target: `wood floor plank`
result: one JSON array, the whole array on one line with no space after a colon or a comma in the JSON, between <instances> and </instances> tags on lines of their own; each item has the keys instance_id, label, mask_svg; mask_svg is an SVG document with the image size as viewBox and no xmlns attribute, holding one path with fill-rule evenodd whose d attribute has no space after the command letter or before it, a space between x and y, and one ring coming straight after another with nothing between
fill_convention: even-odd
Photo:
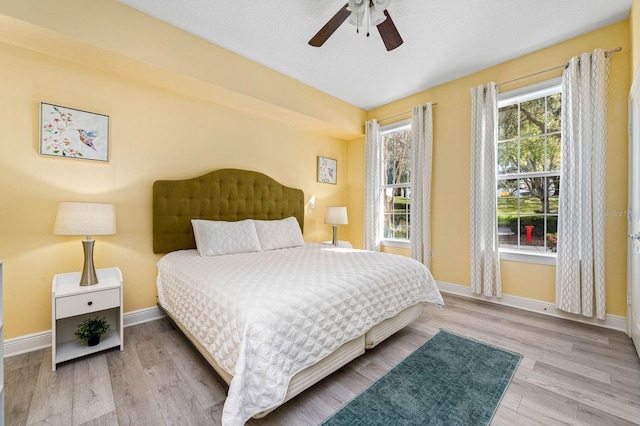
<instances>
[{"instance_id":1,"label":"wood floor plank","mask_svg":"<svg viewBox=\"0 0 640 426\"><path fill-rule=\"evenodd\" d=\"M71 424L72 420L73 393L74 387L74 366L71 362L59 365L54 373L51 372L51 349L49 348L43 352L43 362L41 362L33 397L30 406L27 420L27 424L32 425L50 419L55 419L56 424L63 424L67 425Z\"/></svg>"},{"instance_id":2,"label":"wood floor plank","mask_svg":"<svg viewBox=\"0 0 640 426\"><path fill-rule=\"evenodd\" d=\"M152 340L159 334L172 330L173 328L168 320L164 319L157 321L152 321L137 325L133 327L127 327L125 330L125 340L126 344L134 344L141 341Z\"/></svg>"},{"instance_id":3,"label":"wood floor plank","mask_svg":"<svg viewBox=\"0 0 640 426\"><path fill-rule=\"evenodd\" d=\"M604 344L609 344L611 337L610 330L596 327L564 319L543 315L536 313L480 301L463 298L457 298L456 306L467 308L478 312L482 312L500 319L510 320L523 326L534 326L540 329L551 331L585 339Z\"/></svg>"},{"instance_id":4,"label":"wood floor plank","mask_svg":"<svg viewBox=\"0 0 640 426\"><path fill-rule=\"evenodd\" d=\"M594 391L588 390L581 386L564 381L560 379L529 370L523 369L518 369L515 376L539 387L574 400L583 402L606 413L622 418L628 421L634 422L640 420L640 407L631 406L610 397Z\"/></svg>"},{"instance_id":5,"label":"wood floor plank","mask_svg":"<svg viewBox=\"0 0 640 426\"><path fill-rule=\"evenodd\" d=\"M5 372L30 366L35 366L39 367L42 362L44 355L44 350L38 350L26 353L19 356L15 356L4 359L4 366Z\"/></svg>"},{"instance_id":6,"label":"wood floor plank","mask_svg":"<svg viewBox=\"0 0 640 426\"><path fill-rule=\"evenodd\" d=\"M468 322L477 324L481 321L483 328L488 329L494 327L493 331L503 335L507 334L507 331L517 327L518 333L518 340L523 344L535 347L553 347L557 352L566 353L570 353L573 348L573 343L569 341L562 335L548 332L541 334L539 329L534 328L529 330L524 326L516 322L502 319L497 322L494 316L481 313L476 313L470 310L456 306L448 310L446 315L451 316L455 316L461 322L465 317Z\"/></svg>"},{"instance_id":7,"label":"wood floor plank","mask_svg":"<svg viewBox=\"0 0 640 426\"><path fill-rule=\"evenodd\" d=\"M634 377L625 375L621 375L611 374L611 385L619 389L622 389L630 394L635 396L635 400L640 401L640 380Z\"/></svg>"},{"instance_id":8,"label":"wood floor plank","mask_svg":"<svg viewBox=\"0 0 640 426\"><path fill-rule=\"evenodd\" d=\"M494 316L483 313L476 313L472 310L457 306L448 310L444 317L455 317L457 322L472 324L485 330L490 330L494 333L504 337L508 337L513 336L513 331L517 329L517 338L519 343L534 348L547 348L552 347L556 352L570 354L573 349L573 342L568 341L562 334L554 333L547 331L541 334L539 328L533 327L528 329L522 324L512 321L503 319L497 320Z\"/></svg>"},{"instance_id":9,"label":"wood floor plank","mask_svg":"<svg viewBox=\"0 0 640 426\"><path fill-rule=\"evenodd\" d=\"M226 396L225 389L220 382L212 372L212 368L208 366L201 356L178 330L171 330L164 333L159 334L159 337L174 363L189 387L199 401L201 407L208 408L216 405L225 400Z\"/></svg>"},{"instance_id":10,"label":"wood floor plank","mask_svg":"<svg viewBox=\"0 0 640 426\"><path fill-rule=\"evenodd\" d=\"M74 386L73 399L73 425L81 425L99 418L104 415L115 411L115 405L106 356L104 353L97 354L73 361L74 370L73 381Z\"/></svg>"},{"instance_id":11,"label":"wood floor plank","mask_svg":"<svg viewBox=\"0 0 640 426\"><path fill-rule=\"evenodd\" d=\"M543 424L530 418L526 416L514 411L504 406L500 406L495 415L491 423L492 426L539 426Z\"/></svg>"},{"instance_id":12,"label":"wood floor plank","mask_svg":"<svg viewBox=\"0 0 640 426\"><path fill-rule=\"evenodd\" d=\"M563 401L555 395L551 395L540 392L527 392L521 399L517 412L533 419L549 425L558 424L578 425L577 412L577 403L574 401Z\"/></svg>"},{"instance_id":13,"label":"wood floor plank","mask_svg":"<svg viewBox=\"0 0 640 426\"><path fill-rule=\"evenodd\" d=\"M626 404L640 408L640 399L637 398L638 390L632 388L624 388L609 384L603 384L598 381L578 375L560 368L556 365L552 365L544 363L537 363L533 371L543 375L553 377L557 379L561 379L563 383L567 383L599 394L604 397L615 399ZM638 382L635 387L640 387L640 382Z\"/></svg>"},{"instance_id":14,"label":"wood floor plank","mask_svg":"<svg viewBox=\"0 0 640 426\"><path fill-rule=\"evenodd\" d=\"M580 403L578 405L577 419L583 424L587 425L600 426L604 425L611 426L630 426L640 424L640 420L638 418L636 423L621 419L620 417L609 414L590 406Z\"/></svg>"},{"instance_id":15,"label":"wood floor plank","mask_svg":"<svg viewBox=\"0 0 640 426\"><path fill-rule=\"evenodd\" d=\"M514 411L518 410L520 403L522 399L522 394L518 394L517 392L511 392L509 388L505 394L501 402L501 406L503 406Z\"/></svg>"},{"instance_id":16,"label":"wood floor plank","mask_svg":"<svg viewBox=\"0 0 640 426\"><path fill-rule=\"evenodd\" d=\"M524 399L518 410L518 414L530 418L530 419L546 426L561 426L566 425L577 426L581 426L581 424L577 419L565 416L564 414L551 410L546 409L542 406L532 401Z\"/></svg>"},{"instance_id":17,"label":"wood floor plank","mask_svg":"<svg viewBox=\"0 0 640 426\"><path fill-rule=\"evenodd\" d=\"M161 341L157 337L153 339L138 340L134 344L138 357L143 368L149 368L153 366L163 364L168 362L172 359Z\"/></svg>"},{"instance_id":18,"label":"wood floor plank","mask_svg":"<svg viewBox=\"0 0 640 426\"><path fill-rule=\"evenodd\" d=\"M509 390L513 390L521 395L523 400L534 401L537 405L541 405L547 407L552 410L571 418L576 418L578 407L578 403L572 399L533 385L515 376L509 386ZM527 404L531 405L531 401Z\"/></svg>"},{"instance_id":19,"label":"wood floor plank","mask_svg":"<svg viewBox=\"0 0 640 426\"><path fill-rule=\"evenodd\" d=\"M117 416L116 411L113 411L108 413L104 414L97 418L95 418L87 422L82 424L82 426L119 426L119 424Z\"/></svg>"},{"instance_id":20,"label":"wood floor plank","mask_svg":"<svg viewBox=\"0 0 640 426\"><path fill-rule=\"evenodd\" d=\"M619 354L621 350L620 346L612 347L604 347L593 345L588 345L584 343L578 343L573 345L573 352L590 358L597 357L599 362L603 362L616 365L624 368L632 372L637 372L640 368L640 359L628 357L621 358ZM631 354L632 345L630 344L626 346L628 347Z\"/></svg>"},{"instance_id":21,"label":"wood floor plank","mask_svg":"<svg viewBox=\"0 0 640 426\"><path fill-rule=\"evenodd\" d=\"M155 426L165 423L160 413L159 408L148 383L134 345L127 343L124 351L111 351L107 353L107 362L109 369L118 423L124 425Z\"/></svg>"},{"instance_id":22,"label":"wood floor plank","mask_svg":"<svg viewBox=\"0 0 640 426\"><path fill-rule=\"evenodd\" d=\"M200 406L198 400L189 388L185 381L171 360L163 363L150 366L145 369L146 376L165 423L169 425L191 425L195 426L211 424L212 420L208 416L204 408Z\"/></svg>"},{"instance_id":23,"label":"wood floor plank","mask_svg":"<svg viewBox=\"0 0 640 426\"><path fill-rule=\"evenodd\" d=\"M27 424L28 415L33 398L35 388L42 361L42 349L33 353L33 355L28 354L22 359L12 359L18 357L8 358L9 363L5 369L5 424L8 426L15 426Z\"/></svg>"}]
</instances>

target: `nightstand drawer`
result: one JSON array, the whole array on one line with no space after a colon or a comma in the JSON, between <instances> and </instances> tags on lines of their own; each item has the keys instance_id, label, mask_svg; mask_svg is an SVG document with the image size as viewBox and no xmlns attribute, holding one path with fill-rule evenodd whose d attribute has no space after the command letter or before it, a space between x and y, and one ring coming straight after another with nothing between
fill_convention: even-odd
<instances>
[{"instance_id":1,"label":"nightstand drawer","mask_svg":"<svg viewBox=\"0 0 640 426\"><path fill-rule=\"evenodd\" d=\"M120 306L120 288L111 289L57 298L55 302L56 306L56 319L79 315L93 312L112 308Z\"/></svg>"}]
</instances>

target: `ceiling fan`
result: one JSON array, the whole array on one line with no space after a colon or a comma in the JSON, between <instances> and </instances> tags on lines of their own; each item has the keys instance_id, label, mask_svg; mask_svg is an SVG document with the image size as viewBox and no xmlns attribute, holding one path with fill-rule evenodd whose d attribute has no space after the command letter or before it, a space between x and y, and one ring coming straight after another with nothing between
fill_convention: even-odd
<instances>
[{"instance_id":1,"label":"ceiling fan","mask_svg":"<svg viewBox=\"0 0 640 426\"><path fill-rule=\"evenodd\" d=\"M375 25L378 30L387 50L390 51L400 46L403 41L387 10L387 8L391 0L348 0L348 3L343 6L321 29L309 42L310 46L318 47L322 46L344 21L349 20L347 21L356 27L356 31L359 32L361 26L366 26L366 35L369 36L369 29L370 25Z\"/></svg>"}]
</instances>

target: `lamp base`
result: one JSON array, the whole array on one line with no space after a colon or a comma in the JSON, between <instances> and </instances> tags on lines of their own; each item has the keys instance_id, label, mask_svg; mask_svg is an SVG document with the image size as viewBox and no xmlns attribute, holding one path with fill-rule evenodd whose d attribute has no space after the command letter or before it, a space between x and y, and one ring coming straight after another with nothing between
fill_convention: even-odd
<instances>
[{"instance_id":1,"label":"lamp base","mask_svg":"<svg viewBox=\"0 0 640 426\"><path fill-rule=\"evenodd\" d=\"M93 285L98 283L98 279L96 273L93 261L93 252L94 240L84 240L82 241L84 252L84 265L80 282L80 286L88 286Z\"/></svg>"},{"instance_id":2,"label":"lamp base","mask_svg":"<svg viewBox=\"0 0 640 426\"><path fill-rule=\"evenodd\" d=\"M332 225L333 227L333 232L332 245L337 247L338 246L337 229L337 225Z\"/></svg>"}]
</instances>

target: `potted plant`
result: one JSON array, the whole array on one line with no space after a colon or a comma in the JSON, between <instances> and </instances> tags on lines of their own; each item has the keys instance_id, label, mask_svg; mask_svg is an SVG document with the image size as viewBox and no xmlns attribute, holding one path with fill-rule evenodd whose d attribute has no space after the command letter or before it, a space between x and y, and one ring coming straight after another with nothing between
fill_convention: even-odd
<instances>
[{"instance_id":1,"label":"potted plant","mask_svg":"<svg viewBox=\"0 0 640 426\"><path fill-rule=\"evenodd\" d=\"M78 325L78 329L75 333L76 338L82 341L86 341L88 346L94 346L99 344L101 335L108 332L110 330L110 326L105 317L101 318L88 318Z\"/></svg>"}]
</instances>

